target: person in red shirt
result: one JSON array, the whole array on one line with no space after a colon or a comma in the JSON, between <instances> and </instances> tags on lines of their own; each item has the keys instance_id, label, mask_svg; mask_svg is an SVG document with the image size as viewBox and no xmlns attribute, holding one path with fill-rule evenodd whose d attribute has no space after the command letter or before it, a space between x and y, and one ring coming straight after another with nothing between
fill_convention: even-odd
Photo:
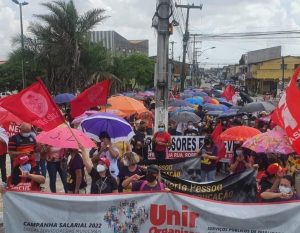
<instances>
[{"instance_id":1,"label":"person in red shirt","mask_svg":"<svg viewBox=\"0 0 300 233\"><path fill-rule=\"evenodd\" d=\"M45 183L45 178L44 176L35 174L36 169L35 168L36 162L35 164L34 158L33 158L28 155L20 155L15 161L15 166L10 177L8 177L7 188L8 190L25 191L39 191L41 190L40 185Z\"/></svg>"},{"instance_id":2,"label":"person in red shirt","mask_svg":"<svg viewBox=\"0 0 300 233\"><path fill-rule=\"evenodd\" d=\"M156 161L159 164L163 163L165 161L168 149L168 147L170 147L172 145L171 136L165 129L165 125L161 123L158 127L158 132L155 133L152 140L153 144L153 150L155 155Z\"/></svg>"}]
</instances>

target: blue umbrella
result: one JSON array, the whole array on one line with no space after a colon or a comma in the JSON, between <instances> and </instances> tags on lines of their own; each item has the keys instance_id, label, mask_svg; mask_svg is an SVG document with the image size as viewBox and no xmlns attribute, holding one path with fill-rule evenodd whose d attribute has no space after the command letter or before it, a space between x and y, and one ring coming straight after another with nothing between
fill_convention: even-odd
<instances>
[{"instance_id":1,"label":"blue umbrella","mask_svg":"<svg viewBox=\"0 0 300 233\"><path fill-rule=\"evenodd\" d=\"M54 99L55 103L59 104L68 103L72 101L75 97L73 94L69 93L61 93L63 94L59 94L54 97Z\"/></svg>"},{"instance_id":2,"label":"blue umbrella","mask_svg":"<svg viewBox=\"0 0 300 233\"><path fill-rule=\"evenodd\" d=\"M205 114L212 116L215 116L216 117L223 113L223 111L209 111Z\"/></svg>"},{"instance_id":3,"label":"blue umbrella","mask_svg":"<svg viewBox=\"0 0 300 233\"><path fill-rule=\"evenodd\" d=\"M199 96L203 97L208 96L208 94L202 91L195 91L194 96Z\"/></svg>"},{"instance_id":4,"label":"blue umbrella","mask_svg":"<svg viewBox=\"0 0 300 233\"><path fill-rule=\"evenodd\" d=\"M220 102L225 102L228 101L224 98L218 98L216 99Z\"/></svg>"},{"instance_id":5,"label":"blue umbrella","mask_svg":"<svg viewBox=\"0 0 300 233\"><path fill-rule=\"evenodd\" d=\"M203 103L202 99L198 98L188 98L186 99L185 100L185 101L191 104L196 105L201 105L202 107Z\"/></svg>"},{"instance_id":6,"label":"blue umbrella","mask_svg":"<svg viewBox=\"0 0 300 233\"><path fill-rule=\"evenodd\" d=\"M191 94L183 94L181 95L181 99L184 99L182 100L193 97L193 95Z\"/></svg>"},{"instance_id":7,"label":"blue umbrella","mask_svg":"<svg viewBox=\"0 0 300 233\"><path fill-rule=\"evenodd\" d=\"M192 105L183 100L171 100L170 102L169 100L169 104L170 106L181 107L185 107L190 106Z\"/></svg>"},{"instance_id":8,"label":"blue umbrella","mask_svg":"<svg viewBox=\"0 0 300 233\"><path fill-rule=\"evenodd\" d=\"M101 132L106 131L109 135L110 136L113 143L121 141L129 141L135 135L131 126L127 121L113 114L109 113L97 113L88 117L81 122L80 126L83 131L84 132L88 135L95 140L99 141L98 135L99 136Z\"/></svg>"},{"instance_id":9,"label":"blue umbrella","mask_svg":"<svg viewBox=\"0 0 300 233\"><path fill-rule=\"evenodd\" d=\"M175 112L181 112L185 111L190 112L195 112L195 109L190 107L182 107L178 108Z\"/></svg>"},{"instance_id":10,"label":"blue umbrella","mask_svg":"<svg viewBox=\"0 0 300 233\"><path fill-rule=\"evenodd\" d=\"M212 104L208 103L206 104L204 104L203 108L208 111L227 111L229 108L226 106L221 104L217 105Z\"/></svg>"},{"instance_id":11,"label":"blue umbrella","mask_svg":"<svg viewBox=\"0 0 300 233\"><path fill-rule=\"evenodd\" d=\"M226 111L219 115L219 118L228 118L238 116L243 115L243 113L238 113L238 109L230 109Z\"/></svg>"}]
</instances>

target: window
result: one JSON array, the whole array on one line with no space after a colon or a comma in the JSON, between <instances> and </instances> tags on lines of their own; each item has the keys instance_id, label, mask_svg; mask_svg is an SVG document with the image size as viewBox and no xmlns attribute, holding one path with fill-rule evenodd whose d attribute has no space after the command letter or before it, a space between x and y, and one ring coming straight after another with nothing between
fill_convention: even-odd
<instances>
[{"instance_id":1,"label":"window","mask_svg":"<svg viewBox=\"0 0 300 233\"><path fill-rule=\"evenodd\" d=\"M295 70L299 65L300 64L295 64L294 67Z\"/></svg>"}]
</instances>

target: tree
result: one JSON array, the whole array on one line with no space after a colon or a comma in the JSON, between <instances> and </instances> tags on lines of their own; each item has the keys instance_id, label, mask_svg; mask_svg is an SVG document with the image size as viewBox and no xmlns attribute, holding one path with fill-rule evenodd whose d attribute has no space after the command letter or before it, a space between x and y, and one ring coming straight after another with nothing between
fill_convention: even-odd
<instances>
[{"instance_id":1,"label":"tree","mask_svg":"<svg viewBox=\"0 0 300 233\"><path fill-rule=\"evenodd\" d=\"M132 89L134 89L138 86L148 87L152 87L153 86L154 72L154 61L147 56L143 54L136 53L124 58L123 65L120 67L123 71L123 76L125 80L125 83L130 84Z\"/></svg>"},{"instance_id":2,"label":"tree","mask_svg":"<svg viewBox=\"0 0 300 233\"><path fill-rule=\"evenodd\" d=\"M72 0L67 2L61 1L55 1L51 3L43 3L41 4L51 12L48 14L34 16L42 22L40 23L32 23L29 28L30 32L34 35L34 39L31 41L36 41L37 57L45 62L46 67L46 81L51 90L55 93L68 91L75 92L78 87L83 87L88 77L86 77L88 68L84 66L81 56L84 48L87 34L95 25L103 21L106 17L103 9L94 9L87 12L82 15L79 15Z\"/></svg>"}]
</instances>

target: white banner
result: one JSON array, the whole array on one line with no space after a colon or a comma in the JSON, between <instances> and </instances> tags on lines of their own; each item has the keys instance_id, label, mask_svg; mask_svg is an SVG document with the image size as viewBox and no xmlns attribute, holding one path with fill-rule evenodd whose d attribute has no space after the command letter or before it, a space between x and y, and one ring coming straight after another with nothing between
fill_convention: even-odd
<instances>
[{"instance_id":1,"label":"white banner","mask_svg":"<svg viewBox=\"0 0 300 233\"><path fill-rule=\"evenodd\" d=\"M167 155L167 159L176 159L196 156L197 152L198 151L202 148L204 141L204 136L172 136L172 145L169 150ZM155 157L153 152L152 151L152 146L151 139L152 141L152 136L147 136L145 140L148 144L148 159L154 159Z\"/></svg>"},{"instance_id":2,"label":"white banner","mask_svg":"<svg viewBox=\"0 0 300 233\"><path fill-rule=\"evenodd\" d=\"M212 201L182 194L168 192L150 193L136 193L101 195L67 195L36 193L8 192L4 194L4 226L7 233L39 232L48 233L132 233L235 233L239 232L248 233L300 233L300 202L289 202L277 204L232 204Z\"/></svg>"}]
</instances>

